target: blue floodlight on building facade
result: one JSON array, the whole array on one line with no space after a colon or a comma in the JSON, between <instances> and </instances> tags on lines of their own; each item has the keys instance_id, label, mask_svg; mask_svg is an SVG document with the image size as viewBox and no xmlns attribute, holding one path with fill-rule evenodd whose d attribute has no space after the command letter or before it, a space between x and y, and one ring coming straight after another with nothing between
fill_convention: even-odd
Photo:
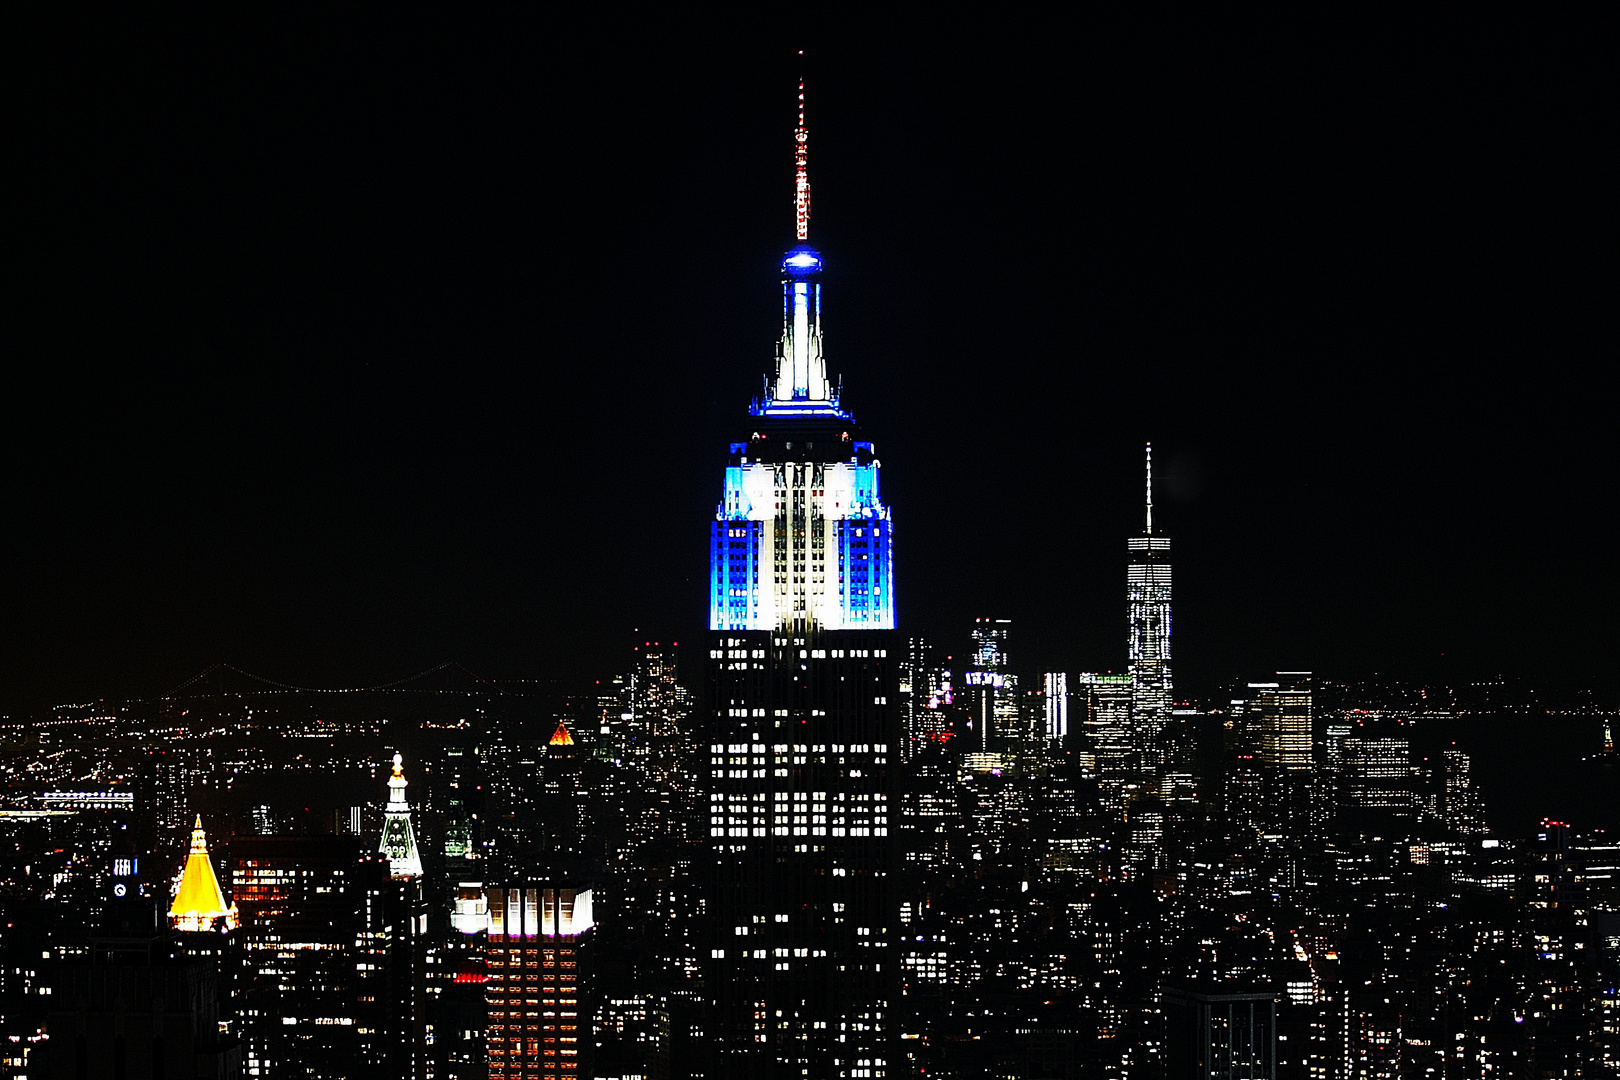
<instances>
[{"instance_id":1,"label":"blue floodlight on building facade","mask_svg":"<svg viewBox=\"0 0 1620 1080\"><path fill-rule=\"evenodd\" d=\"M819 276L823 264L818 252L802 244L788 252L783 262L784 320L774 387L750 410L761 422L750 443L732 443L722 499L711 532L711 628L719 630L782 629L891 629L895 626L890 514L878 495L878 462L871 443L856 439L852 420L827 377L822 345Z\"/></svg>"}]
</instances>

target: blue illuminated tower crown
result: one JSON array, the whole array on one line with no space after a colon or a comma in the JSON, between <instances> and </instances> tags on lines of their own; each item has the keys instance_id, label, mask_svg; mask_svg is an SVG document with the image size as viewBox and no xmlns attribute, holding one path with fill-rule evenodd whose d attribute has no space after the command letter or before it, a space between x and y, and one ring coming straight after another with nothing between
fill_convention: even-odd
<instances>
[{"instance_id":1,"label":"blue illuminated tower crown","mask_svg":"<svg viewBox=\"0 0 1620 1080\"><path fill-rule=\"evenodd\" d=\"M821 255L808 243L809 191L801 83L799 125L795 132L797 245L785 253L782 264L783 324L774 377L751 408L752 424L747 440L731 443L723 496L711 532L711 630L794 630L893 629L891 518L878 493L878 462L871 443L864 440L827 373L823 350L821 278L824 266Z\"/></svg>"},{"instance_id":2,"label":"blue illuminated tower crown","mask_svg":"<svg viewBox=\"0 0 1620 1080\"><path fill-rule=\"evenodd\" d=\"M766 392L751 410L755 416L806 416L825 415L849 419L840 409L837 392L828 379L822 348L821 311L821 273L824 265L820 254L807 243L802 242L785 254L782 264L783 288L783 329L778 351L775 384L767 380Z\"/></svg>"}]
</instances>

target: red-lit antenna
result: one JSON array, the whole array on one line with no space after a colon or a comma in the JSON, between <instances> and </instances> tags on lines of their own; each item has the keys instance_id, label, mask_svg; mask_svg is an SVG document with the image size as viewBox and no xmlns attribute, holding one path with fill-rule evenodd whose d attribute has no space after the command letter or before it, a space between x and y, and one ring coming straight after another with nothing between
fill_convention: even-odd
<instances>
[{"instance_id":1,"label":"red-lit antenna","mask_svg":"<svg viewBox=\"0 0 1620 1080\"><path fill-rule=\"evenodd\" d=\"M796 182L795 189L797 238L800 243L807 241L810 210L810 188L807 173L807 130L805 122L805 108L804 81L801 73L798 98L798 124L795 134ZM801 49L798 56L804 56Z\"/></svg>"}]
</instances>

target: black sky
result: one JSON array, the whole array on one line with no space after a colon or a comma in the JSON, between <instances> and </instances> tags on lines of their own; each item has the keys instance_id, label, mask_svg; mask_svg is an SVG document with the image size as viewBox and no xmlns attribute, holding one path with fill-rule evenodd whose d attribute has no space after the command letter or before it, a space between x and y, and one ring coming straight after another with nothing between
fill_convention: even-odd
<instances>
[{"instance_id":1,"label":"black sky","mask_svg":"<svg viewBox=\"0 0 1620 1080\"><path fill-rule=\"evenodd\" d=\"M1123 660L1123 540L1139 527L1141 443L1159 447L1159 524L1176 542L1177 683L1196 695L1282 667L1445 680L1500 670L1612 689L1617 574L1612 557L1615 124L1612 67L1597 27L1532 20L1219 19L916 26L872 17L749 33L724 22L429 22L392 12L384 19L49 26L30 36L16 83L14 261L24 280L12 313L1 713L87 697L158 694L218 659L300 685L365 685L454 658L491 675L576 677L617 671L636 635L692 638L704 620L705 543L726 447L769 365L779 324L776 265L790 241L794 50L807 49L815 241L824 254L829 363L879 451L895 520L901 620L950 640L978 613L1015 619L1015 659L1036 667L1118 668Z\"/></svg>"}]
</instances>

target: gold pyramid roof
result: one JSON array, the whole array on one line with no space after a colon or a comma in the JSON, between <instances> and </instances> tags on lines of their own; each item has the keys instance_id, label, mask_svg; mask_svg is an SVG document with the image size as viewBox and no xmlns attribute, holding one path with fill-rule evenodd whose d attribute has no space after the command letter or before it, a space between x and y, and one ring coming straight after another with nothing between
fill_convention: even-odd
<instances>
[{"instance_id":1,"label":"gold pyramid roof","mask_svg":"<svg viewBox=\"0 0 1620 1080\"><path fill-rule=\"evenodd\" d=\"M568 731L564 722L560 721L549 741L549 745L554 746L570 746L574 745L574 740Z\"/></svg>"},{"instance_id":2,"label":"gold pyramid roof","mask_svg":"<svg viewBox=\"0 0 1620 1080\"><path fill-rule=\"evenodd\" d=\"M177 929L194 932L214 930L216 920L224 919L224 929L234 929L238 923L235 906L227 907L208 854L200 813L194 825L190 849L179 886L170 909L170 919Z\"/></svg>"}]
</instances>

